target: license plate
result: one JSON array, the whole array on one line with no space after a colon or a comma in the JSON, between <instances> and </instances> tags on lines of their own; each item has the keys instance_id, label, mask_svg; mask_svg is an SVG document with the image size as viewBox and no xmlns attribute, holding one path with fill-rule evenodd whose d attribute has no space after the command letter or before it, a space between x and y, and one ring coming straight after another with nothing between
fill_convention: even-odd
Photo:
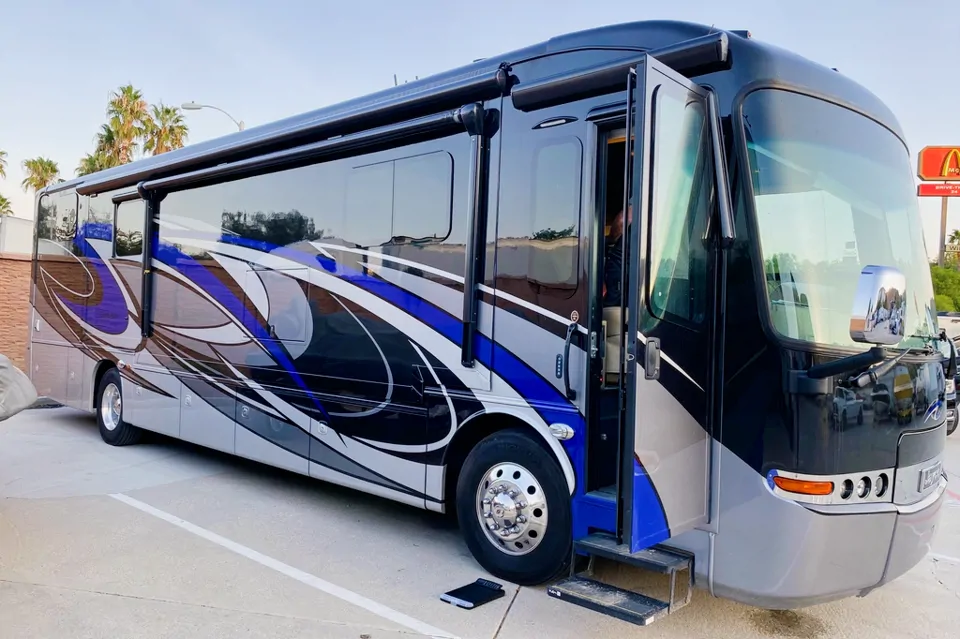
<instances>
[{"instance_id":1,"label":"license plate","mask_svg":"<svg viewBox=\"0 0 960 639\"><path fill-rule=\"evenodd\" d=\"M919 491L923 492L931 486L938 482L942 474L942 462L937 462L937 463L921 471L920 476L920 482Z\"/></svg>"}]
</instances>

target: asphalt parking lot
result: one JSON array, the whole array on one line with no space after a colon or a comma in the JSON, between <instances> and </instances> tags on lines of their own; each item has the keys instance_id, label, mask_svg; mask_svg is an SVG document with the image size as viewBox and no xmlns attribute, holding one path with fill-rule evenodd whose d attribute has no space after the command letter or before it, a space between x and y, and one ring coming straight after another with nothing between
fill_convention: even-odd
<instances>
[{"instance_id":1,"label":"asphalt parking lot","mask_svg":"<svg viewBox=\"0 0 960 639\"><path fill-rule=\"evenodd\" d=\"M640 628L548 598L543 588L519 588L508 584L506 597L471 612L440 602L440 593L485 575L470 556L454 525L442 517L163 438L120 450L101 443L92 417L61 408L30 410L0 424L0 638L73 637L314 637L379 639L424 636L502 639L613 637L753 638L758 637L818 638L955 637L960 623L960 436L948 440L949 497L931 554L909 574L869 596L787 613L762 611L697 593L691 605L650 627Z\"/></svg>"}]
</instances>

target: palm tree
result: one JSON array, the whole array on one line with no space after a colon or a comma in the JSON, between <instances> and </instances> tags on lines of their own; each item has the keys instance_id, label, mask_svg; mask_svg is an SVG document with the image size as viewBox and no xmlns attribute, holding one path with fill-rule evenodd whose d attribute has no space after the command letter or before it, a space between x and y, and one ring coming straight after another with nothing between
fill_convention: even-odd
<instances>
[{"instance_id":1,"label":"palm tree","mask_svg":"<svg viewBox=\"0 0 960 639\"><path fill-rule=\"evenodd\" d=\"M59 175L59 168L57 163L52 160L38 156L37 158L25 160L22 165L27 177L20 183L25 192L31 188L35 191L38 191L61 179Z\"/></svg>"},{"instance_id":2,"label":"palm tree","mask_svg":"<svg viewBox=\"0 0 960 639\"><path fill-rule=\"evenodd\" d=\"M7 159L6 161L7 154L4 150L0 150L0 177L6 178L6 171Z\"/></svg>"},{"instance_id":3,"label":"palm tree","mask_svg":"<svg viewBox=\"0 0 960 639\"><path fill-rule=\"evenodd\" d=\"M118 164L124 164L131 161L137 149L139 139L144 135L149 118L148 105L144 99L141 91L129 84L121 87L112 94L107 110L109 121L109 127L113 132L117 153Z\"/></svg>"},{"instance_id":4,"label":"palm tree","mask_svg":"<svg viewBox=\"0 0 960 639\"><path fill-rule=\"evenodd\" d=\"M89 153L79 162L76 172L78 176L85 175L117 166L121 164L119 159L120 151L115 132L108 124L103 124L100 131L96 137L96 145L93 153Z\"/></svg>"},{"instance_id":5,"label":"palm tree","mask_svg":"<svg viewBox=\"0 0 960 639\"><path fill-rule=\"evenodd\" d=\"M948 239L948 244L956 244L960 243L960 229L955 229L951 234Z\"/></svg>"},{"instance_id":6,"label":"palm tree","mask_svg":"<svg viewBox=\"0 0 960 639\"><path fill-rule=\"evenodd\" d=\"M162 103L151 106L152 112L146 123L145 139L143 147L144 151L156 155L183 147L188 133L188 127L184 121L182 113L179 108L167 106Z\"/></svg>"},{"instance_id":7,"label":"palm tree","mask_svg":"<svg viewBox=\"0 0 960 639\"><path fill-rule=\"evenodd\" d=\"M7 216L12 216L13 212L12 205L9 199L4 196L0 193L0 217Z\"/></svg>"}]
</instances>

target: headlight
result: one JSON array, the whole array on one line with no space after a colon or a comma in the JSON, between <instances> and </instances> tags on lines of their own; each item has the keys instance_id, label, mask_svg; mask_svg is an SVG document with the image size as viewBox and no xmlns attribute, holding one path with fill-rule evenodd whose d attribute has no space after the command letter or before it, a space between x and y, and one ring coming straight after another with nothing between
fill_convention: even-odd
<instances>
[{"instance_id":1,"label":"headlight","mask_svg":"<svg viewBox=\"0 0 960 639\"><path fill-rule=\"evenodd\" d=\"M945 392L947 394L953 394L955 391L955 383L954 379L946 379Z\"/></svg>"}]
</instances>

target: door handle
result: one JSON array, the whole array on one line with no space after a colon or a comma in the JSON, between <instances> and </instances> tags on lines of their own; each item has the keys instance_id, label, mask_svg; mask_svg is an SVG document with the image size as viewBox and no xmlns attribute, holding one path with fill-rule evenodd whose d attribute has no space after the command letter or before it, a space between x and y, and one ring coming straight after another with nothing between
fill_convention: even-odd
<instances>
[{"instance_id":1,"label":"door handle","mask_svg":"<svg viewBox=\"0 0 960 639\"><path fill-rule=\"evenodd\" d=\"M567 328L564 347L563 362L563 374L566 397L571 400L576 400L576 391L571 387L569 377L569 356L573 337L576 333L579 325L572 321Z\"/></svg>"},{"instance_id":2,"label":"door handle","mask_svg":"<svg viewBox=\"0 0 960 639\"><path fill-rule=\"evenodd\" d=\"M660 343L659 338L647 338L645 346L645 363L644 368L646 380L655 380L659 379L660 367Z\"/></svg>"}]
</instances>

